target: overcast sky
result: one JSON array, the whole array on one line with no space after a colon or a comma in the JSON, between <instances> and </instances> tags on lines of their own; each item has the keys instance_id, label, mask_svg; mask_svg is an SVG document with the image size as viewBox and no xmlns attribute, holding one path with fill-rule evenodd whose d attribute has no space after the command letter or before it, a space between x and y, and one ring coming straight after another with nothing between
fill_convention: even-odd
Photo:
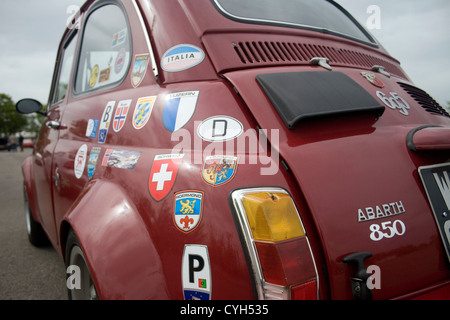
<instances>
[{"instance_id":1,"label":"overcast sky","mask_svg":"<svg viewBox=\"0 0 450 320\"><path fill-rule=\"evenodd\" d=\"M369 30L384 46L392 56L400 61L404 69L416 85L425 90L444 106L450 101L450 0L397 0L393 1L383 0L336 0L366 27L377 28ZM80 6L84 0L0 0L0 93L5 93L11 96L15 102L23 98L30 97L40 100L43 104L47 102L57 48L64 29L74 6ZM366 12L375 5L378 10Z\"/></svg>"}]
</instances>

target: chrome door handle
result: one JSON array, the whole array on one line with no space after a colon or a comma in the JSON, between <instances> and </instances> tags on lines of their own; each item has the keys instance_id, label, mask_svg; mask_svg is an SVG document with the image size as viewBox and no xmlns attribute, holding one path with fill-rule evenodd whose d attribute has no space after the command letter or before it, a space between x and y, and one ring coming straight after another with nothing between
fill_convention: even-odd
<instances>
[{"instance_id":1,"label":"chrome door handle","mask_svg":"<svg viewBox=\"0 0 450 320\"><path fill-rule=\"evenodd\" d=\"M46 124L47 127L52 129L56 129L56 130L60 129L61 125L61 123L57 121L47 121Z\"/></svg>"}]
</instances>

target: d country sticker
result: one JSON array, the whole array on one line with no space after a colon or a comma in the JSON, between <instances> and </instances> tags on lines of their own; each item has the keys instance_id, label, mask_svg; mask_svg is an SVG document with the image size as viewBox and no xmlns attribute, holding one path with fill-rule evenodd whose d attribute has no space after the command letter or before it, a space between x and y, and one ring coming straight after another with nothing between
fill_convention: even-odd
<instances>
[{"instance_id":1,"label":"d country sticker","mask_svg":"<svg viewBox=\"0 0 450 320\"><path fill-rule=\"evenodd\" d=\"M150 173L148 185L149 191L152 198L157 201L160 201L166 197L172 188L174 184L177 174L179 166L185 154L162 154L155 156Z\"/></svg>"}]
</instances>

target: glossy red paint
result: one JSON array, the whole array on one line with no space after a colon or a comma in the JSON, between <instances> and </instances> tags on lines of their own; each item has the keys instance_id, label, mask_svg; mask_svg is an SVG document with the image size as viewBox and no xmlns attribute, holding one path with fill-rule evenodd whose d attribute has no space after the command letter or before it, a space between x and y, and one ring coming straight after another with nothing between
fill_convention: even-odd
<instances>
[{"instance_id":1,"label":"glossy red paint","mask_svg":"<svg viewBox=\"0 0 450 320\"><path fill-rule=\"evenodd\" d=\"M85 93L74 91L76 71L72 71L65 98L52 104L60 66L56 65L52 92L45 122L56 121L61 125L56 129L43 126L32 156L23 163L24 180L34 219L41 224L51 242L64 258L68 231L72 229L79 239L100 299L183 299L182 257L186 244L207 246L212 284L211 299L252 299L257 297L258 286L253 273L253 262L245 248L243 236L230 195L235 190L252 187L278 187L287 191L294 201L307 235L314 262L319 299L353 299L350 280L355 272L354 266L342 262L351 253L367 251L373 253L364 266L375 265L381 269L381 288L372 290L373 299L411 298L421 294L425 299L427 292L449 282L449 264L418 170L422 166L449 162L448 134L450 117L428 113L399 83L413 85L398 63L378 44L369 45L335 35L309 30L237 22L223 16L209 0L89 1L81 8L81 30L65 30L58 55L62 56L67 40L76 39L75 67L89 14L108 4L119 5L126 15L130 30L131 49L125 77L115 85ZM347 76L371 95L385 110L381 116L368 113L347 114L304 121L291 129L287 127L256 79L258 75L295 72L339 72ZM267 138L273 150L264 161L252 162L257 157L264 140L259 135L255 145L249 142L244 150L233 144L238 139L230 139L227 143L203 141L197 133L203 121L217 115L235 118L242 126L243 134L257 132L257 128L268 129ZM148 190L154 156L174 153L174 149L185 155L179 163L173 186L162 199L154 200ZM174 223L175 194L192 190L203 192L201 221L192 232L181 232ZM179 131L171 132L164 123L165 98L170 94L198 90L195 110ZM226 184L216 185L205 183L202 173L203 161L208 153L219 155L227 153L227 147L240 156L234 174ZM114 100L113 117L119 101L132 99L124 126L118 133L114 131L111 123L104 142L87 135L88 120L97 118L99 129L107 107ZM165 53L182 44L197 48L204 52L203 60L193 67L177 72L166 71L161 67ZM133 169L119 168L102 161L110 149L135 151L140 153ZM149 120L141 130L133 126L133 113L138 107L138 99L156 96ZM139 84L133 83L133 65L135 56L149 54L147 70ZM423 125L441 126L419 131L414 141L420 150L412 151L407 146L408 133ZM381 224L398 228L398 235L377 240L375 228L381 228ZM78 179L75 173L77 153L84 144L89 152L81 159L85 164ZM97 147L101 147L92 177L88 170L89 155ZM313 57L328 57L333 71L309 63ZM270 167L266 159L278 160L276 170L272 175L261 175L261 169ZM434 298L450 298L447 288L429 293ZM405 101L410 108L399 108L392 109L394 101ZM371 70L374 65L383 65L390 75ZM379 209L386 215L379 219L369 219ZM362 72L373 74L379 81L370 81Z\"/></svg>"}]
</instances>

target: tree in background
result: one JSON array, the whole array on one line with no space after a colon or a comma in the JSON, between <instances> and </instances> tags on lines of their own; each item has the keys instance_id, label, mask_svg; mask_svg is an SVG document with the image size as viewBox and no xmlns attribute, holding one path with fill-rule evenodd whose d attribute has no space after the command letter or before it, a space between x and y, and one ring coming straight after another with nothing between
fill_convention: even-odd
<instances>
[{"instance_id":1,"label":"tree in background","mask_svg":"<svg viewBox=\"0 0 450 320\"><path fill-rule=\"evenodd\" d=\"M24 127L28 124L27 118L23 115L18 113L15 108L15 104L9 95L1 93L0 96L0 135L4 137L8 137L12 134L22 131Z\"/></svg>"}]
</instances>

